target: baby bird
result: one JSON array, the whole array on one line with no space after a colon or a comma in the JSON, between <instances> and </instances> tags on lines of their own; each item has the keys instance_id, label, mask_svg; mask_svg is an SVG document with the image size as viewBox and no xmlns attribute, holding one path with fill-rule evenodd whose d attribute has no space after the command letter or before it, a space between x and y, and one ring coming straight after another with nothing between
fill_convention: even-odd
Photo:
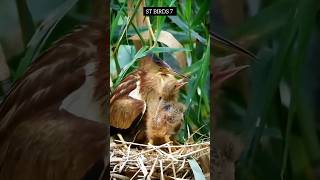
<instances>
[{"instance_id":1,"label":"baby bird","mask_svg":"<svg viewBox=\"0 0 320 180\"><path fill-rule=\"evenodd\" d=\"M162 80L162 85L160 88L160 94L159 99L152 107L153 110L148 112L146 118L146 132L148 140L150 144L158 145L169 142L172 135L176 134L179 129L180 129L181 123L183 119L183 114L186 108L183 104L178 102L178 97L180 90L184 85L188 83L187 78L183 78L179 80L170 75L166 75L166 78Z\"/></svg>"},{"instance_id":2,"label":"baby bird","mask_svg":"<svg viewBox=\"0 0 320 180\"><path fill-rule=\"evenodd\" d=\"M181 88L185 86L188 82L188 80L187 78L183 78L178 80L174 78L168 78L164 80L162 88L161 97L163 100L170 101L177 101L179 94Z\"/></svg>"},{"instance_id":3,"label":"baby bird","mask_svg":"<svg viewBox=\"0 0 320 180\"><path fill-rule=\"evenodd\" d=\"M150 144L158 145L166 143L171 141L171 136L175 135L177 133L181 126L181 124L183 120L183 114L186 109L185 105L176 101L170 101L160 100L158 108L155 115L151 120L147 121L146 127L146 133Z\"/></svg>"}]
</instances>

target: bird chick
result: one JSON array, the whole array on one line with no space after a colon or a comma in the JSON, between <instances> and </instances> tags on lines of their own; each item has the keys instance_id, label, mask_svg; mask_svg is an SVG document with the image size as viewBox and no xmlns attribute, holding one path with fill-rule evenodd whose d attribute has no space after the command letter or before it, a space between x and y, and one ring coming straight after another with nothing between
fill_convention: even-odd
<instances>
[{"instance_id":1,"label":"bird chick","mask_svg":"<svg viewBox=\"0 0 320 180\"><path fill-rule=\"evenodd\" d=\"M166 78L162 84L161 92L161 96L160 98L167 101L177 101L179 93L181 88L188 83L187 79L185 78L177 80L176 78Z\"/></svg>"},{"instance_id":2,"label":"bird chick","mask_svg":"<svg viewBox=\"0 0 320 180\"><path fill-rule=\"evenodd\" d=\"M177 133L181 126L181 124L183 120L183 114L186 108L183 104L176 101L169 101L161 100L159 103L158 109L155 115L151 120L147 121L146 127L146 133L150 144L158 145L166 143L171 141L171 137Z\"/></svg>"},{"instance_id":3,"label":"bird chick","mask_svg":"<svg viewBox=\"0 0 320 180\"><path fill-rule=\"evenodd\" d=\"M157 89L160 89L159 95L159 100L152 104L146 117L146 133L150 144L162 144L170 141L170 137L175 134L180 128L181 122L183 119L183 114L185 110L185 106L177 101L180 89L187 83L187 79L185 78L178 80L173 76L166 74L168 75L162 75L166 77L161 79L161 86Z\"/></svg>"}]
</instances>

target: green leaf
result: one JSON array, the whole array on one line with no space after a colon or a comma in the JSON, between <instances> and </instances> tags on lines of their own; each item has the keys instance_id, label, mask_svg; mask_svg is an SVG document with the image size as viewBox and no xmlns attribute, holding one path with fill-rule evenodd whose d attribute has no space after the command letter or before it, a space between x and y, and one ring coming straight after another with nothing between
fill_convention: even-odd
<instances>
[{"instance_id":1,"label":"green leaf","mask_svg":"<svg viewBox=\"0 0 320 180\"><path fill-rule=\"evenodd\" d=\"M37 58L45 43L56 26L60 21L70 10L77 2L79 0L67 0L55 10L51 13L47 19L43 21L36 31L32 38L28 44L27 49L25 55L19 64L18 68L14 75L14 80L16 80L25 72L27 68L33 61L33 60Z\"/></svg>"},{"instance_id":2,"label":"green leaf","mask_svg":"<svg viewBox=\"0 0 320 180\"><path fill-rule=\"evenodd\" d=\"M138 51L134 57L134 59L122 69L119 75L119 78L117 79L115 85L114 83L114 87L117 87L123 79L126 76L127 72L132 65L139 59L147 55L149 51L147 51L148 46L147 48L146 46L144 47L143 47Z\"/></svg>"},{"instance_id":3,"label":"green leaf","mask_svg":"<svg viewBox=\"0 0 320 180\"><path fill-rule=\"evenodd\" d=\"M177 48L161 47L155 47L150 50L150 51L154 53L165 53L163 52L171 53L181 51L191 51L185 48Z\"/></svg>"},{"instance_id":4,"label":"green leaf","mask_svg":"<svg viewBox=\"0 0 320 180\"><path fill-rule=\"evenodd\" d=\"M116 27L118 27L118 23L120 18L122 14L120 13L118 13L115 18L111 21L110 36L110 40L111 40L113 39L115 35L115 31L119 28ZM119 11L120 12L122 12L123 7L123 5Z\"/></svg>"},{"instance_id":5,"label":"green leaf","mask_svg":"<svg viewBox=\"0 0 320 180\"><path fill-rule=\"evenodd\" d=\"M206 45L207 43L205 38L204 38L196 32L193 30L189 29L188 25L184 22L177 16L168 16L168 18L180 28L186 32L191 31L191 36L196 39L197 39L202 43Z\"/></svg>"},{"instance_id":6,"label":"green leaf","mask_svg":"<svg viewBox=\"0 0 320 180\"><path fill-rule=\"evenodd\" d=\"M188 161L194 175L195 180L206 180L201 168L200 167L196 160L194 159L188 159Z\"/></svg>"},{"instance_id":7,"label":"green leaf","mask_svg":"<svg viewBox=\"0 0 320 180\"><path fill-rule=\"evenodd\" d=\"M21 30L22 30L22 35L25 46L26 45L32 37L33 33L34 34L36 27L35 27L33 19L28 7L26 0L16 0L16 3L19 17Z\"/></svg>"},{"instance_id":8,"label":"green leaf","mask_svg":"<svg viewBox=\"0 0 320 180\"><path fill-rule=\"evenodd\" d=\"M250 19L236 30L233 34L238 37L239 36L243 37L244 36L259 36L261 37L277 30L285 25L292 14L292 10L294 6L294 1L290 0L280 0L282 1L277 1L268 7L264 9L263 9L255 16Z\"/></svg>"},{"instance_id":9,"label":"green leaf","mask_svg":"<svg viewBox=\"0 0 320 180\"><path fill-rule=\"evenodd\" d=\"M205 0L201 3L199 11L193 19L193 21L191 27L194 27L200 25L205 22L206 17L207 19L207 15L209 12L208 10L210 6L207 4L209 4L211 3L206 0Z\"/></svg>"}]
</instances>

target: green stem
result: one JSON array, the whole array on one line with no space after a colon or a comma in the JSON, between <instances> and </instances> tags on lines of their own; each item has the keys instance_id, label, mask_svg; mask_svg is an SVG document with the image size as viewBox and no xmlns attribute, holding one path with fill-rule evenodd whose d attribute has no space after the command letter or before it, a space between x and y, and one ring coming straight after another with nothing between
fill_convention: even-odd
<instances>
[{"instance_id":1,"label":"green stem","mask_svg":"<svg viewBox=\"0 0 320 180\"><path fill-rule=\"evenodd\" d=\"M16 0L16 4L19 17L20 21L20 26L21 26L23 42L24 42L25 46L27 45L29 41L32 37L34 33L36 28L35 27L33 19L28 7L26 0Z\"/></svg>"},{"instance_id":2,"label":"green stem","mask_svg":"<svg viewBox=\"0 0 320 180\"><path fill-rule=\"evenodd\" d=\"M142 1L143 0L139 0L139 1L136 7L135 8L133 13L129 20L129 21L126 25L126 26L123 31L120 37L120 38L117 43L115 49L113 53L113 59L114 57L117 73L118 74L119 74L121 70L120 67L117 56L118 55L118 51L123 38L124 38L124 36L130 24L131 24L134 17L137 12L137 11L139 8Z\"/></svg>"}]
</instances>

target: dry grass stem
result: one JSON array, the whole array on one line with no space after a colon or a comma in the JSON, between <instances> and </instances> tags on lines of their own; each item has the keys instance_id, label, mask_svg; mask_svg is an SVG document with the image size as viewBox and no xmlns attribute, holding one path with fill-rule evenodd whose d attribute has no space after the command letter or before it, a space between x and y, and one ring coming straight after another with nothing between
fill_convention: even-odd
<instances>
[{"instance_id":1,"label":"dry grass stem","mask_svg":"<svg viewBox=\"0 0 320 180\"><path fill-rule=\"evenodd\" d=\"M174 145L171 143L167 143L159 146L155 146L150 144L142 144L124 141L120 134L119 140L113 140L110 149L110 166L111 172L110 172L112 179L135 179L139 178L146 179L191 179L193 176L190 166L187 160L191 158L197 160L201 157L210 155L210 151L209 147L210 145L209 141L202 142L182 145ZM202 162L198 161L200 167ZM210 163L209 161L204 163Z\"/></svg>"}]
</instances>

